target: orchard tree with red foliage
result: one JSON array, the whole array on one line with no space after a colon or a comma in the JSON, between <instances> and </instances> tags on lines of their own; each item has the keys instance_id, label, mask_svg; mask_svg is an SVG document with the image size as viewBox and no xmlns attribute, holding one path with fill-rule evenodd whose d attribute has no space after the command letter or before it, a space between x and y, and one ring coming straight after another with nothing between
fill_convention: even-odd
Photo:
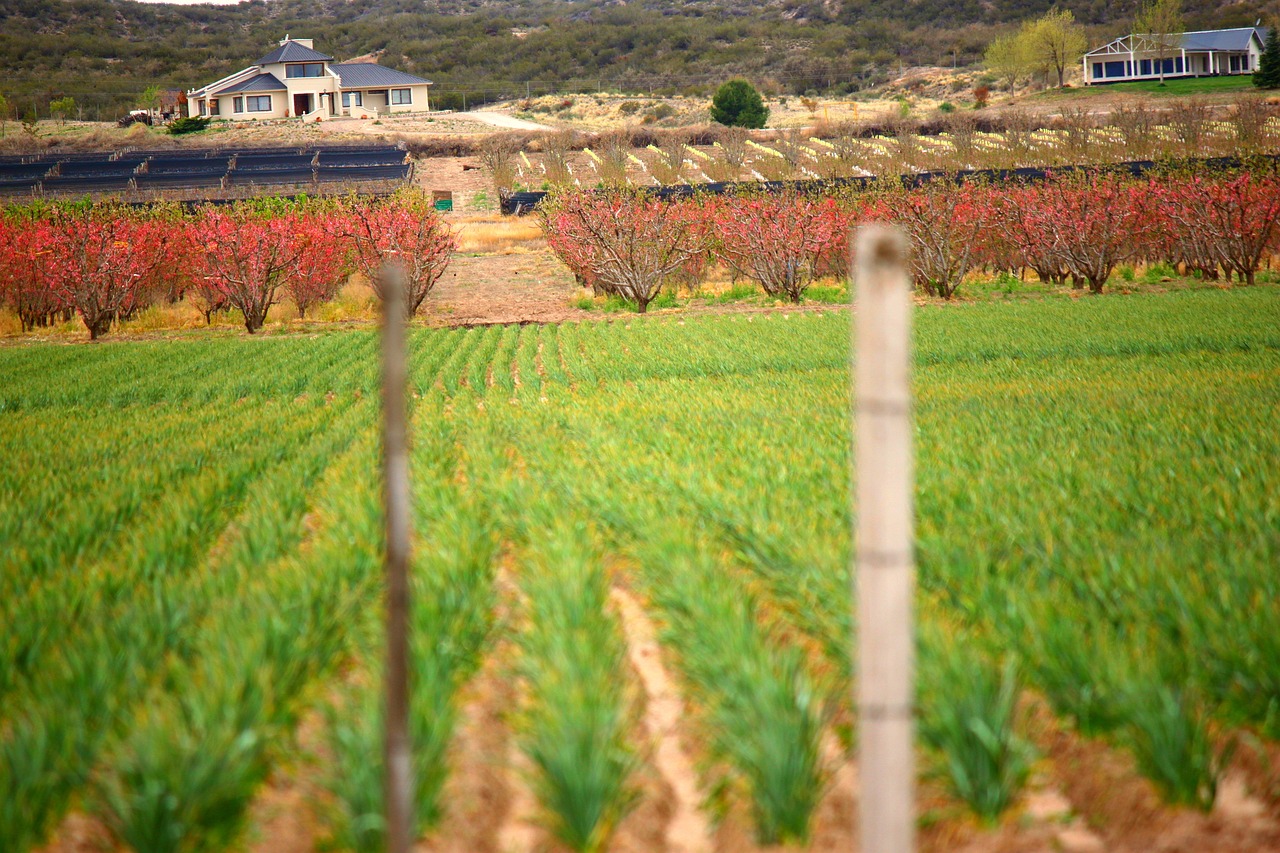
<instances>
[{"instance_id":1,"label":"orchard tree with red foliage","mask_svg":"<svg viewBox=\"0 0 1280 853\"><path fill-rule=\"evenodd\" d=\"M809 285L835 257L847 263L848 237L852 216L832 199L814 199L792 194L771 197L760 195L725 199L708 207L714 219L715 255L733 272L758 282L767 294L799 303Z\"/></svg>"},{"instance_id":2,"label":"orchard tree with red foliage","mask_svg":"<svg viewBox=\"0 0 1280 853\"><path fill-rule=\"evenodd\" d=\"M351 272L351 252L341 237L334 217L330 215L311 215L296 217L294 235L298 252L295 271L286 278L286 288L298 309L300 319L313 307L331 301L344 284Z\"/></svg>"},{"instance_id":3,"label":"orchard tree with red foliage","mask_svg":"<svg viewBox=\"0 0 1280 853\"><path fill-rule=\"evenodd\" d=\"M688 270L690 264L711 249L713 240L709 208L698 202L663 202L643 191L621 188L595 192L571 191L552 198L540 206L541 221L550 246L572 271L585 273L584 278L610 292L634 303L642 314L668 281Z\"/></svg>"},{"instance_id":4,"label":"orchard tree with red foliage","mask_svg":"<svg viewBox=\"0 0 1280 853\"><path fill-rule=\"evenodd\" d=\"M18 316L23 332L50 325L65 307L54 290L54 267L57 262L53 248L53 226L45 219L14 216L0 220L0 304L7 305Z\"/></svg>"},{"instance_id":5,"label":"orchard tree with red foliage","mask_svg":"<svg viewBox=\"0 0 1280 853\"><path fill-rule=\"evenodd\" d=\"M250 205L237 205L221 209L206 208L197 217L194 227L204 250L198 254L202 277L198 285L208 305L216 304L220 300L242 312L247 331L252 334L262 327L269 309L278 301L281 292L298 270L298 263L304 244L297 234L308 229L301 214L269 215Z\"/></svg>"},{"instance_id":6,"label":"orchard tree with red foliage","mask_svg":"<svg viewBox=\"0 0 1280 853\"><path fill-rule=\"evenodd\" d=\"M1156 193L1151 184L1111 175L1073 173L1051 177L1042 183L1025 187L1014 202L1020 222L1011 232L1026 256L1031 257L1038 252L1050 252L1078 281L1087 282L1091 293L1100 293L1117 265L1132 257L1155 240L1159 229Z\"/></svg>"},{"instance_id":7,"label":"orchard tree with red foliage","mask_svg":"<svg viewBox=\"0 0 1280 853\"><path fill-rule=\"evenodd\" d=\"M1280 180L1270 175L1258 176L1245 172L1231 178L1193 178L1165 182L1156 188L1161 200L1161 212L1173 226L1171 230L1181 241L1185 255L1195 254L1222 267L1229 275L1233 273L1242 281L1252 285L1263 258L1280 243Z\"/></svg>"},{"instance_id":8,"label":"orchard tree with red foliage","mask_svg":"<svg viewBox=\"0 0 1280 853\"><path fill-rule=\"evenodd\" d=\"M48 264L54 296L80 314L93 341L106 333L114 322L133 313L147 301L159 282L169 243L175 236L172 229L162 222L143 218L113 206L88 210L60 211L51 220Z\"/></svg>"},{"instance_id":9,"label":"orchard tree with red foliage","mask_svg":"<svg viewBox=\"0 0 1280 853\"><path fill-rule=\"evenodd\" d=\"M384 298L381 271L387 263L399 264L404 272L409 315L415 314L446 269L457 246L457 240L449 226L435 211L429 199L419 191L403 191L389 198L370 202L346 202L334 218L336 234L350 241L356 268L368 279L380 299Z\"/></svg>"},{"instance_id":10,"label":"orchard tree with red foliage","mask_svg":"<svg viewBox=\"0 0 1280 853\"><path fill-rule=\"evenodd\" d=\"M990 193L984 188L943 177L932 179L918 188L909 189L896 181L880 194L870 213L902 226L911 241L910 260L915 284L930 295L951 299L967 274L984 258L980 251L992 218Z\"/></svg>"}]
</instances>

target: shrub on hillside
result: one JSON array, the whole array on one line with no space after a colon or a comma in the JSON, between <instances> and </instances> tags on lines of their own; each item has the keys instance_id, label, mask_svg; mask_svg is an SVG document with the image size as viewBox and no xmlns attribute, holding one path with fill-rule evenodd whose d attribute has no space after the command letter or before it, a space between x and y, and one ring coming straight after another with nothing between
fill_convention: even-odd
<instances>
[{"instance_id":1,"label":"shrub on hillside","mask_svg":"<svg viewBox=\"0 0 1280 853\"><path fill-rule=\"evenodd\" d=\"M764 128L770 111L764 105L760 94L747 80L735 79L727 82L720 87L713 98L710 114L713 121L724 125L751 128Z\"/></svg>"}]
</instances>

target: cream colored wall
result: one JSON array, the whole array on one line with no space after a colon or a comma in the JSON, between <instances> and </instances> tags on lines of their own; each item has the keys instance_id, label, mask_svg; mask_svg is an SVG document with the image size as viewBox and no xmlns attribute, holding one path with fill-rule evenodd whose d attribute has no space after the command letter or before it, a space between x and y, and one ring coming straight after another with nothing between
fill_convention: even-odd
<instances>
[{"instance_id":1,"label":"cream colored wall","mask_svg":"<svg viewBox=\"0 0 1280 853\"><path fill-rule=\"evenodd\" d=\"M390 112L395 113L425 111L429 110L429 86L421 83L421 85L390 87L388 88L408 88L412 90L412 104L393 104L389 106Z\"/></svg>"}]
</instances>

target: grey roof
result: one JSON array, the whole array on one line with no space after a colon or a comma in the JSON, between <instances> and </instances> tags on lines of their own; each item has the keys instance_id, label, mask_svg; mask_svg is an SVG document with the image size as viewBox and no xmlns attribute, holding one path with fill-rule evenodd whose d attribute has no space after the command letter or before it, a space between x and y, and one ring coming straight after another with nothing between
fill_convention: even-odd
<instances>
[{"instance_id":1,"label":"grey roof","mask_svg":"<svg viewBox=\"0 0 1280 853\"><path fill-rule=\"evenodd\" d=\"M328 61L333 58L292 40L289 40L254 63L259 66L272 63L289 62L322 61Z\"/></svg>"},{"instance_id":2,"label":"grey roof","mask_svg":"<svg viewBox=\"0 0 1280 853\"><path fill-rule=\"evenodd\" d=\"M1251 27L1220 30L1186 32L1182 34L1180 48L1190 50L1237 51L1248 51L1250 39L1257 31L1259 39L1265 41L1265 29Z\"/></svg>"},{"instance_id":3,"label":"grey roof","mask_svg":"<svg viewBox=\"0 0 1280 853\"><path fill-rule=\"evenodd\" d=\"M247 79L241 82L232 84L214 93L216 95L235 93L259 91L279 91L286 90L286 86L272 74L264 73Z\"/></svg>"},{"instance_id":4,"label":"grey roof","mask_svg":"<svg viewBox=\"0 0 1280 853\"><path fill-rule=\"evenodd\" d=\"M335 63L328 67L339 76L342 89L430 84L431 81L406 73L372 63Z\"/></svg>"}]
</instances>

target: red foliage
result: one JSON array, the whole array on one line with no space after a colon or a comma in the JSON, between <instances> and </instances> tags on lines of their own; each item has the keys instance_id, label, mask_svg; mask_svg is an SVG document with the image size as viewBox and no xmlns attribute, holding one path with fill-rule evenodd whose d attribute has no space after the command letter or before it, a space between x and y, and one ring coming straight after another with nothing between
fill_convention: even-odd
<instances>
[{"instance_id":1,"label":"red foliage","mask_svg":"<svg viewBox=\"0 0 1280 853\"><path fill-rule=\"evenodd\" d=\"M575 274L594 286L636 303L641 314L669 280L688 272L711 247L710 207L696 202L667 203L634 190L612 190L596 193L570 192L553 199L539 211L549 245Z\"/></svg>"},{"instance_id":2,"label":"red foliage","mask_svg":"<svg viewBox=\"0 0 1280 853\"><path fill-rule=\"evenodd\" d=\"M268 311L278 300L280 291L296 273L304 242L298 238L298 233L306 229L304 217L296 215L268 216L246 207L236 206L222 209L207 208L199 214L194 229L203 247L198 257L202 275L198 287L208 304L223 302L241 310L247 331L252 334L263 326Z\"/></svg>"},{"instance_id":3,"label":"red foliage","mask_svg":"<svg viewBox=\"0 0 1280 853\"><path fill-rule=\"evenodd\" d=\"M1162 213L1169 225L1169 240L1174 250L1189 267L1196 268L1216 279L1217 266L1251 285L1267 251L1275 251L1280 240L1280 181L1272 176L1255 177L1248 172L1231 179L1193 179L1166 183L1158 187Z\"/></svg>"},{"instance_id":4,"label":"red foliage","mask_svg":"<svg viewBox=\"0 0 1280 853\"><path fill-rule=\"evenodd\" d=\"M799 303L807 286L825 269L847 266L848 235L853 217L832 199L814 199L796 196L771 197L757 196L745 198L730 198L711 206L716 237L715 255L732 270L760 283L766 293Z\"/></svg>"},{"instance_id":5,"label":"red foliage","mask_svg":"<svg viewBox=\"0 0 1280 853\"><path fill-rule=\"evenodd\" d=\"M158 284L172 234L171 229L161 222L130 217L110 208L86 212L62 213L53 219L49 232L49 254L46 261L53 296L80 314L94 341L115 322L130 315L146 301Z\"/></svg>"},{"instance_id":6,"label":"red foliage","mask_svg":"<svg viewBox=\"0 0 1280 853\"><path fill-rule=\"evenodd\" d=\"M1018 189L1006 203L1001 222L1029 265L1044 275L1052 272L1055 264L1065 268L1078 281L1087 282L1092 293L1100 293L1116 266L1153 242L1158 233L1156 196L1150 185L1111 176L1072 174Z\"/></svg>"},{"instance_id":7,"label":"red foliage","mask_svg":"<svg viewBox=\"0 0 1280 853\"><path fill-rule=\"evenodd\" d=\"M338 233L339 229L332 217L314 215L295 218L295 238L298 251L295 271L286 278L286 287L297 307L301 319L312 306L330 301L342 287L351 271L350 251Z\"/></svg>"},{"instance_id":8,"label":"red foliage","mask_svg":"<svg viewBox=\"0 0 1280 853\"><path fill-rule=\"evenodd\" d=\"M53 269L54 265L52 225L46 220L0 220L0 304L6 304L18 315L23 331L51 324L56 313L65 308L53 287Z\"/></svg>"},{"instance_id":9,"label":"red foliage","mask_svg":"<svg viewBox=\"0 0 1280 853\"><path fill-rule=\"evenodd\" d=\"M368 278L379 298L383 297L381 289L381 269L388 263L397 263L404 269L409 314L415 313L447 267L457 246L456 238L448 225L433 209L428 199L419 194L403 194L368 204L348 204L341 212L341 225L335 230L351 242L356 267Z\"/></svg>"},{"instance_id":10,"label":"red foliage","mask_svg":"<svg viewBox=\"0 0 1280 853\"><path fill-rule=\"evenodd\" d=\"M895 189L882 196L880 211L885 218L900 225L907 233L912 243L911 264L916 285L930 294L950 299L968 273L980 262L988 260L982 252L992 215L992 197L988 191L970 184L957 184L948 180L935 180L916 190Z\"/></svg>"}]
</instances>

